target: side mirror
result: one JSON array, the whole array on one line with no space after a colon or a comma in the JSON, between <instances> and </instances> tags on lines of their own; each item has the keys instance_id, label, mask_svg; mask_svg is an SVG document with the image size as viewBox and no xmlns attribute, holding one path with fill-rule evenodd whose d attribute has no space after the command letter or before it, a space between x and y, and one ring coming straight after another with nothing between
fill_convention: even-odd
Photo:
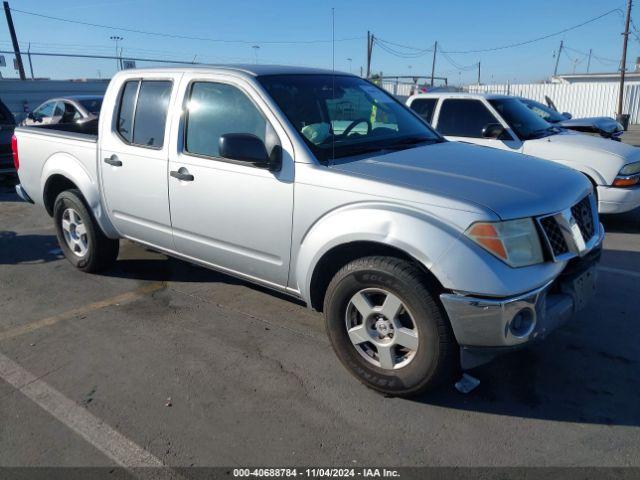
<instances>
[{"instance_id":1,"label":"side mirror","mask_svg":"<svg viewBox=\"0 0 640 480\"><path fill-rule=\"evenodd\" d=\"M485 126L482 130L482 137L487 138L499 139L506 131L502 125L497 123L490 123Z\"/></svg>"},{"instance_id":2,"label":"side mirror","mask_svg":"<svg viewBox=\"0 0 640 480\"><path fill-rule=\"evenodd\" d=\"M569 120L572 119L572 114L571 114L567 112L564 112L563 111L562 116L566 118L565 119Z\"/></svg>"},{"instance_id":3,"label":"side mirror","mask_svg":"<svg viewBox=\"0 0 640 480\"><path fill-rule=\"evenodd\" d=\"M30 112L27 114L27 118L31 120L35 120L35 118L33 112Z\"/></svg>"},{"instance_id":4,"label":"side mirror","mask_svg":"<svg viewBox=\"0 0 640 480\"><path fill-rule=\"evenodd\" d=\"M253 134L241 133L229 133L221 136L219 140L219 153L221 157L240 162L249 163L256 167L268 169L272 171L279 169L279 163L276 158L272 159L268 153L265 145L263 141ZM280 149L274 147L274 156L279 156Z\"/></svg>"}]
</instances>

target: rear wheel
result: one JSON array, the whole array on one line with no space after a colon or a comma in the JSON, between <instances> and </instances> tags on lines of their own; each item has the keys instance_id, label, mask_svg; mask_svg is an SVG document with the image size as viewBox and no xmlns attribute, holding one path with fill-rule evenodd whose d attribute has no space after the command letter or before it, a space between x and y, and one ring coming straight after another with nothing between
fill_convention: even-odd
<instances>
[{"instance_id":1,"label":"rear wheel","mask_svg":"<svg viewBox=\"0 0 640 480\"><path fill-rule=\"evenodd\" d=\"M112 265L118 256L119 248L119 241L107 238L97 224L93 216L84 204L80 191L75 189L61 192L56 199L54 205L54 220L59 244L67 259L71 263L77 268L86 272L94 272L102 270Z\"/></svg>"},{"instance_id":2,"label":"rear wheel","mask_svg":"<svg viewBox=\"0 0 640 480\"><path fill-rule=\"evenodd\" d=\"M324 309L327 332L337 356L352 374L369 387L388 394L404 396L415 394L434 387L452 376L457 366L457 347L448 320L432 293L424 274L414 265L399 258L374 256L355 260L343 267L335 276L329 285L325 299Z\"/></svg>"}]
</instances>

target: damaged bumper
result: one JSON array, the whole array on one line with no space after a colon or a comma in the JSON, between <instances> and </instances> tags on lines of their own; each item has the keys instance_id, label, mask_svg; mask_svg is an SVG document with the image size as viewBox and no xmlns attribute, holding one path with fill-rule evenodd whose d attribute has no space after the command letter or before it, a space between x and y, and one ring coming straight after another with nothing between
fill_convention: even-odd
<instances>
[{"instance_id":1,"label":"damaged bumper","mask_svg":"<svg viewBox=\"0 0 640 480\"><path fill-rule=\"evenodd\" d=\"M470 368L490 360L498 354L543 338L549 333L569 320L577 312L584 308L595 292L597 275L597 265L601 252L601 245L597 247L584 257L571 260L560 276L542 287L518 296L504 299L479 298L452 293L442 294L440 297L451 323L457 341L462 348L462 368Z\"/></svg>"}]
</instances>

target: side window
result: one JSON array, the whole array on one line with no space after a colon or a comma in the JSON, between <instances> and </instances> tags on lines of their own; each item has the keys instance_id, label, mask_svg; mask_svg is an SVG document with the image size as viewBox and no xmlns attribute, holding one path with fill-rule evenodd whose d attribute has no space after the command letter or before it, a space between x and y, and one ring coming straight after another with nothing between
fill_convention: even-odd
<instances>
[{"instance_id":1,"label":"side window","mask_svg":"<svg viewBox=\"0 0 640 480\"><path fill-rule=\"evenodd\" d=\"M419 98L414 100L411 104L411 108L423 118L426 122L431 123L433 118L435 107L437 103L437 98Z\"/></svg>"},{"instance_id":2,"label":"side window","mask_svg":"<svg viewBox=\"0 0 640 480\"><path fill-rule=\"evenodd\" d=\"M117 120L117 131L126 141L135 145L156 148L161 148L164 141L164 135L169 102L172 86L171 82L151 80L141 82L137 80L125 82L121 96Z\"/></svg>"},{"instance_id":3,"label":"side window","mask_svg":"<svg viewBox=\"0 0 640 480\"><path fill-rule=\"evenodd\" d=\"M441 107L438 122L437 129L442 135L478 138L482 138L482 130L487 124L500 122L492 115L481 101L468 99L445 99Z\"/></svg>"},{"instance_id":4,"label":"side window","mask_svg":"<svg viewBox=\"0 0 640 480\"><path fill-rule=\"evenodd\" d=\"M52 121L54 121L57 123L62 123L64 119L64 110L65 106L64 102L57 102L53 113L53 117Z\"/></svg>"},{"instance_id":5,"label":"side window","mask_svg":"<svg viewBox=\"0 0 640 480\"><path fill-rule=\"evenodd\" d=\"M59 123L71 123L82 118L78 110L71 104L67 102L60 102L56 108L56 116L58 116L58 109L60 109L59 115L62 117Z\"/></svg>"},{"instance_id":6,"label":"side window","mask_svg":"<svg viewBox=\"0 0 640 480\"><path fill-rule=\"evenodd\" d=\"M119 133L126 141L131 142L133 137L133 117L135 106L135 101L139 83L139 81L129 81L125 83L121 96L117 121L117 130Z\"/></svg>"},{"instance_id":7,"label":"side window","mask_svg":"<svg viewBox=\"0 0 640 480\"><path fill-rule=\"evenodd\" d=\"M48 102L38 108L33 112L34 118L40 120L45 118L49 118L53 117L54 111L55 105L56 107L56 102Z\"/></svg>"},{"instance_id":8,"label":"side window","mask_svg":"<svg viewBox=\"0 0 640 480\"><path fill-rule=\"evenodd\" d=\"M212 157L219 157L219 140L222 135L229 133L247 133L255 135L264 141L267 133L267 122L253 102L240 90L233 86L225 84L208 82L194 82L191 89L187 110L185 141L185 150L190 153Z\"/></svg>"},{"instance_id":9,"label":"side window","mask_svg":"<svg viewBox=\"0 0 640 480\"><path fill-rule=\"evenodd\" d=\"M142 81L138 96L134 120L133 143L137 145L141 145L160 149L163 145L166 121L172 85L169 81Z\"/></svg>"}]
</instances>

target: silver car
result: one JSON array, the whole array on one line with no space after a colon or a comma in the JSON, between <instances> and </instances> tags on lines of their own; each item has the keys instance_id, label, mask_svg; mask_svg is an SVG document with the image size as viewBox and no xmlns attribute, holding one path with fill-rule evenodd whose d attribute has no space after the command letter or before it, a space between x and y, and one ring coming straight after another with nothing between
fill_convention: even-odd
<instances>
[{"instance_id":1,"label":"silver car","mask_svg":"<svg viewBox=\"0 0 640 480\"><path fill-rule=\"evenodd\" d=\"M27 116L20 124L24 126L31 126L57 124L80 124L95 120L98 118L102 104L103 97L92 95L76 95L65 97L55 98L47 100L32 111Z\"/></svg>"}]
</instances>

